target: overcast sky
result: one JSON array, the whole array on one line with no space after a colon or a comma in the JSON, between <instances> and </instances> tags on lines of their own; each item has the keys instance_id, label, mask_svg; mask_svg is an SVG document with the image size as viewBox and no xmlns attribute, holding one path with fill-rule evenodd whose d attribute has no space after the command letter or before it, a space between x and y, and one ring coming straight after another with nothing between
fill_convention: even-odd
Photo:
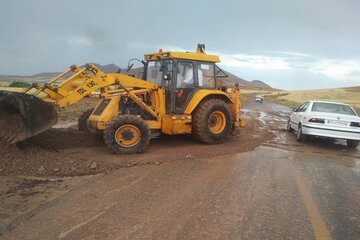
<instances>
[{"instance_id":1,"label":"overcast sky","mask_svg":"<svg viewBox=\"0 0 360 240\"><path fill-rule=\"evenodd\" d=\"M84 1L76 0L0 0L0 74L27 75L45 72L62 71L74 63L79 65L89 62L96 62L102 64L114 63L120 66L125 66L130 58L136 57L142 58L144 52L153 52L161 48L165 50L195 50L197 43L205 43L207 52L218 54L222 62L221 67L247 80L259 79L275 87L285 89L302 89L360 85L360 0L254 0L250 1L240 0L191 0L149 0L133 0L129 1L113 0L88 0Z\"/></svg>"}]
</instances>

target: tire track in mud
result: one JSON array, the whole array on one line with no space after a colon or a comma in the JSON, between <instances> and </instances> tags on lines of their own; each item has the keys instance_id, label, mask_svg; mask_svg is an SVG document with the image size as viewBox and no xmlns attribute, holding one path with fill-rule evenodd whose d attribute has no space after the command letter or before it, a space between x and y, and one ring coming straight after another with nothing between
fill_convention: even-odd
<instances>
[{"instance_id":1,"label":"tire track in mud","mask_svg":"<svg viewBox=\"0 0 360 240\"><path fill-rule=\"evenodd\" d=\"M303 213L303 206L299 200L299 196L295 189L295 184L292 180L291 171L293 167L292 163L286 158L281 156L273 157L264 159L257 161L256 169L254 176L251 180L251 186L248 192L250 201L245 214L248 218L245 222L239 229L237 233L244 239L287 239L291 238L302 239L307 239L313 234L307 230L312 228L310 225L303 224L307 222L306 217ZM292 211L291 215L287 211ZM297 222L302 224L293 224ZM278 205L281 201L282 205Z\"/></svg>"},{"instance_id":2,"label":"tire track in mud","mask_svg":"<svg viewBox=\"0 0 360 240\"><path fill-rule=\"evenodd\" d=\"M196 158L206 158L231 153L235 153L251 151L265 142L273 138L274 133L261 129L262 123L255 119L247 123L246 128L240 129L239 135L231 137L224 144L208 145L194 141L189 135L169 136L162 136L157 139L153 139L148 148L143 154L123 155L115 155L109 152L105 146L101 138L87 133L81 132L74 128L64 129L52 129L30 139L17 145L11 145L3 144L0 148L2 155L0 162L0 175L16 175L39 176L43 177L48 176L78 176L91 174L106 173L117 169L131 167L146 165L158 165L164 162L169 162L183 160L190 160Z\"/></svg>"}]
</instances>

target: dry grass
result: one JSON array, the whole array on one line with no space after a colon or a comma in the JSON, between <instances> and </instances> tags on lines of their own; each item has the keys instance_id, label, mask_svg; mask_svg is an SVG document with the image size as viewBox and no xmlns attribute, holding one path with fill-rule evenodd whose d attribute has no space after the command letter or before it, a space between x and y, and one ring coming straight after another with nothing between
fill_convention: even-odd
<instances>
[{"instance_id":1,"label":"dry grass","mask_svg":"<svg viewBox=\"0 0 360 240\"><path fill-rule=\"evenodd\" d=\"M325 89L317 90L292 91L282 92L278 95L274 94L267 97L276 102L290 107L294 107L299 105L304 102L310 100L318 100L331 101L345 103L349 104L354 107L354 108L360 115L360 87L354 87L350 88Z\"/></svg>"},{"instance_id":2,"label":"dry grass","mask_svg":"<svg viewBox=\"0 0 360 240\"><path fill-rule=\"evenodd\" d=\"M301 103L294 101L291 100L278 98L277 96L269 96L265 98L274 102L282 105L287 106L290 108L294 108L298 107Z\"/></svg>"},{"instance_id":3,"label":"dry grass","mask_svg":"<svg viewBox=\"0 0 360 240\"><path fill-rule=\"evenodd\" d=\"M7 87L13 82L0 82L0 87Z\"/></svg>"},{"instance_id":4,"label":"dry grass","mask_svg":"<svg viewBox=\"0 0 360 240\"><path fill-rule=\"evenodd\" d=\"M315 90L301 91L297 91L287 92L290 94L283 96L278 97L282 99L292 100L298 102L303 102L309 100L320 100L329 101L342 102L350 104L360 104L360 96L359 92L351 91L350 91L346 89L325 89L321 90Z\"/></svg>"},{"instance_id":5,"label":"dry grass","mask_svg":"<svg viewBox=\"0 0 360 240\"><path fill-rule=\"evenodd\" d=\"M360 117L360 107L354 107L355 110Z\"/></svg>"},{"instance_id":6,"label":"dry grass","mask_svg":"<svg viewBox=\"0 0 360 240\"><path fill-rule=\"evenodd\" d=\"M242 104L242 106L244 106L248 103L252 101L252 97L251 94L246 94L242 93L240 96Z\"/></svg>"},{"instance_id":7,"label":"dry grass","mask_svg":"<svg viewBox=\"0 0 360 240\"><path fill-rule=\"evenodd\" d=\"M0 91L4 91L19 92L24 92L28 89L27 88L11 87L0 87Z\"/></svg>"},{"instance_id":8,"label":"dry grass","mask_svg":"<svg viewBox=\"0 0 360 240\"><path fill-rule=\"evenodd\" d=\"M251 89L242 89L241 87L241 91L240 89L241 94L245 94L262 95L272 95L277 94L282 92L278 90L267 90Z\"/></svg>"}]
</instances>

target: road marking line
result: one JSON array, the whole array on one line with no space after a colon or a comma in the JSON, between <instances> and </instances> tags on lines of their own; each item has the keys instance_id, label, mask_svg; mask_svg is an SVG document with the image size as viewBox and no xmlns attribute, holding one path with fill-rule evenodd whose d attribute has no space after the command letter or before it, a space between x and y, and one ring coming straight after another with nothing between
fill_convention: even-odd
<instances>
[{"instance_id":1,"label":"road marking line","mask_svg":"<svg viewBox=\"0 0 360 240\"><path fill-rule=\"evenodd\" d=\"M329 231L327 228L325 223L315 202L309 190L308 189L300 171L300 166L295 166L294 173L293 175L297 186L301 197L304 204L306 208L308 216L310 220L316 240L330 240L332 239Z\"/></svg>"}]
</instances>

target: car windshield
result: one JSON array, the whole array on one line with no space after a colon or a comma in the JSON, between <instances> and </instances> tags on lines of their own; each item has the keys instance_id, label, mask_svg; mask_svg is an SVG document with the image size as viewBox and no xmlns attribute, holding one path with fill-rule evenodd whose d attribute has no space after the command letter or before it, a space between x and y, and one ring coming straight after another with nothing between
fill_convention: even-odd
<instances>
[{"instance_id":1,"label":"car windshield","mask_svg":"<svg viewBox=\"0 0 360 240\"><path fill-rule=\"evenodd\" d=\"M350 106L341 104L331 103L314 102L312 106L312 107L311 111L316 112L334 113L341 114L353 115L355 116L357 115Z\"/></svg>"},{"instance_id":2,"label":"car windshield","mask_svg":"<svg viewBox=\"0 0 360 240\"><path fill-rule=\"evenodd\" d=\"M147 73L146 75L147 81L155 83L160 85L163 75L164 72L171 72L172 70L172 61L170 60L165 60L161 61L149 61L147 67Z\"/></svg>"}]
</instances>

